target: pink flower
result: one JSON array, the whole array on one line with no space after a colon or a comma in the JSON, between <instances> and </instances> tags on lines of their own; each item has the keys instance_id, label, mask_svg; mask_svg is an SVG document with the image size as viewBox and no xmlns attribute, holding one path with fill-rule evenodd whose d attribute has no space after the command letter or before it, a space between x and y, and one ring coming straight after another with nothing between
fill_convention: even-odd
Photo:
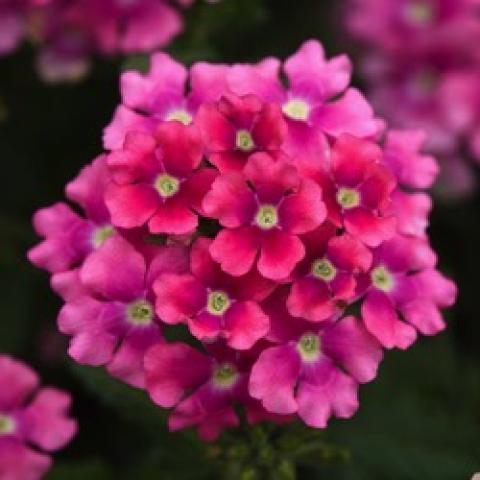
<instances>
[{"instance_id":1,"label":"pink flower","mask_svg":"<svg viewBox=\"0 0 480 480\"><path fill-rule=\"evenodd\" d=\"M168 422L171 431L196 426L202 439L213 440L226 428L239 425L238 408L250 424L265 421L281 423L299 416L310 427L325 428L330 417L350 418L358 407L358 385L374 380L384 349L409 347L420 332L431 336L445 327L440 310L453 304L457 287L436 270L436 256L429 246L428 229L432 200L423 190L432 184L439 170L434 158L421 152L425 138L420 131L392 131L379 138L383 126L359 92L348 88L351 66L344 55L327 61L320 43L310 40L282 66L290 85L283 87L280 60L268 57L255 65L221 65L197 63L189 70L163 53L154 55L149 73L125 72L121 81L122 101L103 138L108 154L99 158L67 187L67 196L83 208L85 219L62 203L36 215L36 228L46 239L29 253L31 260L52 272L52 287L66 301L58 319L60 330L71 336L69 353L77 362L101 366L130 385L147 389L156 405L173 409ZM168 343L173 326L181 325L182 342ZM361 320L349 314L361 311Z\"/></svg>"},{"instance_id":2,"label":"pink flower","mask_svg":"<svg viewBox=\"0 0 480 480\"><path fill-rule=\"evenodd\" d=\"M36 211L33 221L36 232L45 238L40 244L32 248L28 253L29 260L35 265L52 273L64 272L78 265L92 252L102 244L104 240L116 232L110 222L110 216L106 208L103 196L108 181L104 155L96 158L92 163L81 171L77 178L68 184L66 188L67 197L81 207L87 218L82 217L75 213L66 203L57 203L49 207Z\"/></svg>"},{"instance_id":3,"label":"pink flower","mask_svg":"<svg viewBox=\"0 0 480 480\"><path fill-rule=\"evenodd\" d=\"M302 240L307 250L307 254L294 271L292 288L287 300L287 307L291 315L313 321L324 321L337 314L343 312L344 307L353 301L356 296L356 276L361 272L366 272L371 265L372 255L369 250L360 241L346 233L337 236L335 227L331 224L327 223L313 231L303 236Z\"/></svg>"},{"instance_id":4,"label":"pink flower","mask_svg":"<svg viewBox=\"0 0 480 480\"><path fill-rule=\"evenodd\" d=\"M216 179L204 200L203 207L207 215L217 219L224 228L219 233L210 247L211 256L221 264L223 270L235 276L246 274L256 262L259 272L268 279L282 280L290 274L295 266L305 256L305 247L297 235L309 232L321 224L327 214L322 199L321 189L311 180L302 178L294 167L283 160L276 161L265 153L259 153L251 156L243 172L224 174Z\"/></svg>"},{"instance_id":5,"label":"pink flower","mask_svg":"<svg viewBox=\"0 0 480 480\"><path fill-rule=\"evenodd\" d=\"M365 300L361 306L363 320L367 329L387 348L396 347L406 349L415 341L418 331L425 335L435 335L446 327L439 309L452 306L456 298L456 288L454 283L435 270L436 258L425 239L412 237L396 236L375 250L372 267L365 280L367 291Z\"/></svg>"},{"instance_id":6,"label":"pink flower","mask_svg":"<svg viewBox=\"0 0 480 480\"><path fill-rule=\"evenodd\" d=\"M166 247L147 265L144 257L125 240L118 236L107 239L103 247L89 256L80 271L80 279L85 288L84 293L68 301L61 310L58 319L59 330L72 336L69 353L79 363L99 366L105 365L111 374L134 386L142 387L144 383L143 366L143 355L148 348L162 338L154 307L155 298L152 289L153 282L160 273L174 271L185 271L187 267L187 258L184 250L180 247Z\"/></svg>"},{"instance_id":7,"label":"pink flower","mask_svg":"<svg viewBox=\"0 0 480 480\"><path fill-rule=\"evenodd\" d=\"M248 375L244 361L232 351L224 351L214 356L205 354L184 343L157 344L149 350L145 357L146 386L152 401L165 408L175 407L169 419L169 428L173 431L197 425L200 437L208 441L215 440L224 428L239 426L239 421L233 405L235 401L241 401L246 395Z\"/></svg>"},{"instance_id":8,"label":"pink flower","mask_svg":"<svg viewBox=\"0 0 480 480\"><path fill-rule=\"evenodd\" d=\"M318 156L326 147L326 135L336 137L345 133L364 138L375 136L383 127L383 123L374 117L373 111L359 91L353 88L347 88L351 78L351 63L344 54L327 61L322 45L317 41L311 40L304 43L296 53L285 61L283 68L285 74L289 81L289 87L286 92L279 78L280 63L275 59L267 59L256 65L234 65L228 75L229 86L238 95L254 94L267 101L274 101L279 103L288 126L288 134L285 147L286 152L314 162L318 161Z\"/></svg>"},{"instance_id":9,"label":"pink flower","mask_svg":"<svg viewBox=\"0 0 480 480\"><path fill-rule=\"evenodd\" d=\"M191 274L162 274L153 286L156 296L156 310L159 317L168 324L187 322L191 333L200 340L211 341L223 336L230 347L241 350L248 349L258 340L269 332L269 320L258 304L262 300L275 288L274 283L263 278L254 270L241 277L232 277L222 272L219 265L212 260L209 251L211 240L200 237L192 247L190 264Z\"/></svg>"},{"instance_id":10,"label":"pink flower","mask_svg":"<svg viewBox=\"0 0 480 480\"><path fill-rule=\"evenodd\" d=\"M325 197L329 210L329 217L334 224L344 227L349 234L358 238L370 247L375 247L394 235L396 226L396 218L386 215L386 210L389 205L390 197L396 183L394 178L382 163L382 150L373 142L358 139L345 134L337 140L332 149L331 168L331 178L323 176L321 183L325 193Z\"/></svg>"},{"instance_id":11,"label":"pink flower","mask_svg":"<svg viewBox=\"0 0 480 480\"><path fill-rule=\"evenodd\" d=\"M0 381L2 385L0 389L0 479L5 480L40 480L51 466L52 460L49 454L62 448L71 441L77 430L77 423L67 416L71 401L69 393L50 387L39 388L39 380L35 372L22 362L16 360L6 355L0 355Z\"/></svg>"},{"instance_id":12,"label":"pink flower","mask_svg":"<svg viewBox=\"0 0 480 480\"><path fill-rule=\"evenodd\" d=\"M76 81L87 73L92 55L112 55L122 53L149 52L167 45L183 30L183 22L180 10L164 0L138 0L126 2L122 0L71 0L67 1L57 0L40 1L32 0L6 0L0 8L0 53L8 53L18 46L25 32L32 31L42 46L37 61L37 68L44 79L49 82ZM182 6L186 7L190 5L183 2Z\"/></svg>"},{"instance_id":13,"label":"pink flower","mask_svg":"<svg viewBox=\"0 0 480 480\"><path fill-rule=\"evenodd\" d=\"M201 202L215 176L215 170L207 168L199 168L202 157L202 146L195 130L178 122L160 124L154 136L137 133L132 133L127 136L123 150L111 153L108 158L108 164L113 180L106 193L106 202L115 226L126 228L140 227L147 223L151 233L184 234L192 233L198 225L197 214L201 212Z\"/></svg>"},{"instance_id":14,"label":"pink flower","mask_svg":"<svg viewBox=\"0 0 480 480\"><path fill-rule=\"evenodd\" d=\"M395 128L422 129L427 133L427 143L428 151L438 156L444 168L452 172L463 172L455 176L440 177L442 193L451 197L469 193L474 183L473 173L467 162L472 159L478 160L480 151L475 147L478 128L478 106L480 99L477 87L480 76L479 64L480 58L476 45L480 39L480 21L478 15L478 2L474 0L398 0L351 0L346 10L346 22L352 35L364 43L363 68L369 87L369 98L380 113L386 117ZM423 167L430 169L427 162L422 161ZM403 174L409 176L407 169Z\"/></svg>"},{"instance_id":15,"label":"pink flower","mask_svg":"<svg viewBox=\"0 0 480 480\"><path fill-rule=\"evenodd\" d=\"M209 160L223 172L242 170L246 163L249 156L256 152L265 152L273 155L280 150L286 133L286 128L279 105L272 103L264 103L256 97L251 95L240 97L230 95L222 98L217 104L206 104L201 107L196 118L197 124L202 134L208 153Z\"/></svg>"},{"instance_id":16,"label":"pink flower","mask_svg":"<svg viewBox=\"0 0 480 480\"><path fill-rule=\"evenodd\" d=\"M259 399L267 410L279 414L290 414L297 413L307 425L318 428L326 428L329 417L350 418L358 408L357 392L359 383L369 382L375 378L378 365L382 358L382 351L379 345L356 318L349 316L335 323L325 323L319 327L289 316L284 306L286 294L284 290L272 297L264 307L270 316L272 324L272 330L269 336L271 340L280 344L265 349L258 358L252 369L249 385L249 392L255 398Z\"/></svg>"}]
</instances>

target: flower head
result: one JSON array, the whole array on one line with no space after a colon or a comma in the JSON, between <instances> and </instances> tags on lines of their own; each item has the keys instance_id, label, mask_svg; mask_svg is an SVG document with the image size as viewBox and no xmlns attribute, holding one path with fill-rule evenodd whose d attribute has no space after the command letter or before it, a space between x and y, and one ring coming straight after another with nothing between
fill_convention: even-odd
<instances>
[{"instance_id":1,"label":"flower head","mask_svg":"<svg viewBox=\"0 0 480 480\"><path fill-rule=\"evenodd\" d=\"M104 366L111 374L136 387L146 388L154 403L172 409L168 426L173 430L195 426L204 440L214 440L225 428L239 425L238 408L243 408L247 422L287 421L296 416L311 427L324 428L331 417L349 418L358 410L358 385L374 380L384 349L409 347L420 333L432 336L445 326L439 310L454 304L456 286L436 270L436 256L429 246L427 230L432 201L423 190L431 185L438 171L434 158L420 152L424 135L417 131L393 131L378 139L384 126L359 92L348 87L351 66L344 55L328 61L319 42L308 41L283 64L272 57L254 65L221 65L197 63L189 70L163 53L154 55L149 73L126 72L121 76L122 101L104 135L106 153L66 188L69 198L82 206L87 218L76 215L63 204L36 216L36 226L45 239L29 253L32 261L54 273L52 284L66 302L59 316L59 328L71 337L69 353L77 362ZM289 84L282 83L280 73L285 73Z\"/></svg>"}]
</instances>

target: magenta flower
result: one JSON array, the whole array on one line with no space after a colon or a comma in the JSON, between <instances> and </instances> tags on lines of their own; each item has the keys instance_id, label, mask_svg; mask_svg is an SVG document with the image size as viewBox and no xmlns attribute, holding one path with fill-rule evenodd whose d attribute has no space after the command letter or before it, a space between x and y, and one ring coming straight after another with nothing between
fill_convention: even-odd
<instances>
[{"instance_id":1,"label":"magenta flower","mask_svg":"<svg viewBox=\"0 0 480 480\"><path fill-rule=\"evenodd\" d=\"M169 428L174 431L191 426L197 425L201 437L206 440L214 440L224 428L237 426L239 422L234 406L235 399L239 401L245 397L248 377L244 362L231 352L225 351L216 357L205 354L183 343L158 344L150 349L145 357L146 381L147 390L155 403L165 408L175 407L169 419Z\"/></svg>"},{"instance_id":2,"label":"magenta flower","mask_svg":"<svg viewBox=\"0 0 480 480\"><path fill-rule=\"evenodd\" d=\"M366 327L382 344L386 349L395 347L406 349L415 341L418 331L425 335L435 335L444 329L445 325L439 309L450 306L454 303L456 296L456 285L435 270L436 256L431 250L426 240L419 238L397 236L375 250L373 264L366 280L367 290L365 301L362 305L362 316Z\"/></svg>"},{"instance_id":3,"label":"magenta flower","mask_svg":"<svg viewBox=\"0 0 480 480\"><path fill-rule=\"evenodd\" d=\"M203 206L207 215L217 219L224 228L217 236L210 247L210 252L215 260L221 264L223 270L233 275L244 275L256 262L259 271L264 277L275 280L282 280L290 274L295 266L305 256L305 247L297 235L309 232L321 224L327 214L322 199L321 189L311 180L301 178L295 167L282 160L276 161L265 153L259 153L251 156L242 174L238 173L225 174L216 179L204 200Z\"/></svg>"},{"instance_id":4,"label":"magenta flower","mask_svg":"<svg viewBox=\"0 0 480 480\"><path fill-rule=\"evenodd\" d=\"M201 203L216 174L213 169L199 168L202 157L202 146L195 130L178 122L161 123L156 132L155 137L143 134L132 133L127 137L123 150L112 152L108 158L108 164L113 180L106 193L105 199L112 218L112 223L116 226L126 228L140 227L147 223L151 233L184 234L192 233L198 225L197 214L201 212Z\"/></svg>"},{"instance_id":5,"label":"magenta flower","mask_svg":"<svg viewBox=\"0 0 480 480\"><path fill-rule=\"evenodd\" d=\"M256 152L264 152L273 155L280 150L286 134L286 126L279 106L274 103L264 103L254 96L250 95L239 97L230 95L222 98L217 104L206 104L201 107L196 118L196 122L203 136L209 159L221 172L236 171L243 169L249 157Z\"/></svg>"},{"instance_id":6,"label":"magenta flower","mask_svg":"<svg viewBox=\"0 0 480 480\"><path fill-rule=\"evenodd\" d=\"M260 355L252 370L249 385L249 392L255 398L259 399L267 410L279 414L288 414L297 413L306 424L318 428L325 428L330 417L350 418L358 408L357 392L359 383L369 382L375 378L378 365L382 358L381 347L356 318L349 316L335 323L326 323L319 327L304 321L291 317L284 307L286 294L284 290L270 298L264 307L270 316L272 328L269 338L280 345L266 348Z\"/></svg>"},{"instance_id":7,"label":"magenta flower","mask_svg":"<svg viewBox=\"0 0 480 480\"><path fill-rule=\"evenodd\" d=\"M211 240L202 238L197 240L192 248L189 274L162 274L153 286L156 296L156 312L163 321L170 324L187 322L191 333L200 340L211 341L223 336L230 347L241 350L248 349L258 340L269 332L269 320L258 304L262 300L274 289L275 284L263 278L254 270L241 277L232 277L224 273L210 255L209 250Z\"/></svg>"},{"instance_id":8,"label":"magenta flower","mask_svg":"<svg viewBox=\"0 0 480 480\"><path fill-rule=\"evenodd\" d=\"M382 150L373 142L358 139L344 134L336 142L332 150L331 167L331 179L323 175L321 182L325 192L325 197L329 210L329 217L334 224L344 227L352 236L357 237L367 245L374 248L395 234L396 218L385 214L389 205L391 192L395 189L396 180L382 163Z\"/></svg>"},{"instance_id":9,"label":"magenta flower","mask_svg":"<svg viewBox=\"0 0 480 480\"><path fill-rule=\"evenodd\" d=\"M361 242L348 234L336 235L336 228L331 224L327 223L313 231L303 236L302 240L308 253L299 264L292 275L293 283L287 301L287 308L292 316L298 317L317 322L329 319L336 314L343 312L343 308L350 303L356 296L356 276L361 272L366 272L371 265L372 255L369 249Z\"/></svg>"},{"instance_id":10,"label":"magenta flower","mask_svg":"<svg viewBox=\"0 0 480 480\"><path fill-rule=\"evenodd\" d=\"M58 323L61 332L72 336L69 353L79 363L98 366L105 365L111 374L134 386L140 387L144 386L143 365L143 355L148 348L162 338L154 308L155 298L152 289L153 282L160 273L174 271L185 271L187 267L187 257L182 247L165 247L148 266L144 257L125 240L118 235L107 240L102 248L90 255L82 267L79 277L85 288L84 294L76 297L67 302L60 311Z\"/></svg>"},{"instance_id":11,"label":"magenta flower","mask_svg":"<svg viewBox=\"0 0 480 480\"><path fill-rule=\"evenodd\" d=\"M28 252L28 258L35 265L52 273L64 272L80 264L85 258L89 254L101 245L104 240L115 233L110 221L110 216L106 208L103 195L108 181L104 155L98 157L81 171L77 178L67 185L66 192L68 198L79 205L85 214L86 218L81 217L76 213L65 203L57 203L52 206L36 211L33 221L36 231L46 239Z\"/></svg>"},{"instance_id":12,"label":"magenta flower","mask_svg":"<svg viewBox=\"0 0 480 480\"><path fill-rule=\"evenodd\" d=\"M76 433L77 429L76 421L68 417L71 400L70 395L63 391L50 387L39 388L39 379L35 372L22 362L16 360L6 355L0 355L0 381L2 386L0 390L0 479L5 480L40 480L51 466L52 460L49 454L62 448L69 443Z\"/></svg>"}]
</instances>

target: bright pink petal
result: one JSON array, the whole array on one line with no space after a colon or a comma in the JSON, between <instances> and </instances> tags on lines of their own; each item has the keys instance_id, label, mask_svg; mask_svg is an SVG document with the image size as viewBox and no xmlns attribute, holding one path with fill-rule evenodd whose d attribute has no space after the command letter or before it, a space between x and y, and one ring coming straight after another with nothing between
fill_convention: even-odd
<instances>
[{"instance_id":1,"label":"bright pink petal","mask_svg":"<svg viewBox=\"0 0 480 480\"><path fill-rule=\"evenodd\" d=\"M359 91L351 87L340 99L323 106L316 111L314 115L314 120L315 124L331 136L336 137L346 133L361 138L366 138L375 136L382 128L378 120L374 117L374 113L370 105Z\"/></svg>"},{"instance_id":2,"label":"bright pink petal","mask_svg":"<svg viewBox=\"0 0 480 480\"><path fill-rule=\"evenodd\" d=\"M389 299L386 295L380 292L370 292L367 296L361 308L363 320L368 331L386 348L390 349L395 347L405 349L412 345L416 338L416 333L415 329L406 323L400 320Z\"/></svg>"},{"instance_id":3,"label":"bright pink petal","mask_svg":"<svg viewBox=\"0 0 480 480\"><path fill-rule=\"evenodd\" d=\"M359 405L358 398L358 385L356 381L329 363L323 369L321 378L318 378L316 384L301 382L299 387L297 396L298 404L298 414L307 425L316 428L326 428L329 418L333 415L340 418L351 418L357 410Z\"/></svg>"},{"instance_id":4,"label":"bright pink petal","mask_svg":"<svg viewBox=\"0 0 480 480\"><path fill-rule=\"evenodd\" d=\"M295 87L302 83L309 82L317 84L323 93L325 98L337 94L345 89L348 85L350 81L351 71L351 63L346 55L339 56L327 61L325 57L325 53L321 44L315 40L310 40L302 44L302 45L296 53L286 60L284 67L286 73L292 86Z\"/></svg>"},{"instance_id":5,"label":"bright pink petal","mask_svg":"<svg viewBox=\"0 0 480 480\"><path fill-rule=\"evenodd\" d=\"M376 215L369 210L362 208L356 208L345 212L344 217L345 228L351 235L356 236L367 245L371 247L377 247L383 242L391 238L396 233L396 219L393 217L380 217Z\"/></svg>"},{"instance_id":6,"label":"bright pink petal","mask_svg":"<svg viewBox=\"0 0 480 480\"><path fill-rule=\"evenodd\" d=\"M215 261L219 262L223 270L228 273L235 276L240 276L246 274L253 266L259 247L259 242L257 230L251 227L243 227L233 230L221 230L210 246L210 253Z\"/></svg>"},{"instance_id":7,"label":"bright pink petal","mask_svg":"<svg viewBox=\"0 0 480 480\"><path fill-rule=\"evenodd\" d=\"M343 234L343 235L332 238L328 245L328 258L339 269L353 272L357 270L366 271L370 268L372 261L372 255L369 249L361 242L351 235Z\"/></svg>"},{"instance_id":8,"label":"bright pink petal","mask_svg":"<svg viewBox=\"0 0 480 480\"><path fill-rule=\"evenodd\" d=\"M382 152L378 145L370 141L364 140L345 134L339 137L335 143L332 153L332 165L334 177L337 183L342 186L355 187L361 183L364 179L372 162L378 162L382 157Z\"/></svg>"},{"instance_id":9,"label":"bright pink petal","mask_svg":"<svg viewBox=\"0 0 480 480\"><path fill-rule=\"evenodd\" d=\"M159 196L151 184L142 184L122 185L110 184L106 191L105 200L111 216L113 224L118 227L129 228L140 227L146 223L155 212L159 204Z\"/></svg>"},{"instance_id":10,"label":"bright pink petal","mask_svg":"<svg viewBox=\"0 0 480 480\"><path fill-rule=\"evenodd\" d=\"M309 277L305 277L295 282L292 286L290 294L287 301L287 306L290 314L296 317L304 318L311 321L320 322L328 319L338 310L334 303L327 285L321 280Z\"/></svg>"},{"instance_id":11,"label":"bright pink petal","mask_svg":"<svg viewBox=\"0 0 480 480\"><path fill-rule=\"evenodd\" d=\"M367 332L361 321L351 316L342 319L331 327L326 329L322 337L322 351L333 360L340 365L359 382L363 383L371 381L376 377L379 364L383 357L381 345Z\"/></svg>"},{"instance_id":12,"label":"bright pink petal","mask_svg":"<svg viewBox=\"0 0 480 480\"><path fill-rule=\"evenodd\" d=\"M142 133L153 133L156 122L152 119L141 115L122 105L120 105L115 111L113 118L109 125L104 129L103 140L104 148L107 150L117 150L123 148L126 136L128 132L134 131Z\"/></svg>"},{"instance_id":13,"label":"bright pink petal","mask_svg":"<svg viewBox=\"0 0 480 480\"><path fill-rule=\"evenodd\" d=\"M287 134L287 125L283 118L282 112L279 106L273 103L265 104L256 120L252 130L252 135L255 145L262 150L278 150L283 143Z\"/></svg>"},{"instance_id":14,"label":"bright pink petal","mask_svg":"<svg viewBox=\"0 0 480 480\"><path fill-rule=\"evenodd\" d=\"M231 173L222 175L216 178L212 185L211 189L206 195L203 201L203 209L207 216L218 219L223 226L229 228L235 228L250 223L255 213L256 205L255 198L252 191L248 187L244 177L238 173Z\"/></svg>"},{"instance_id":15,"label":"bright pink petal","mask_svg":"<svg viewBox=\"0 0 480 480\"><path fill-rule=\"evenodd\" d=\"M255 302L247 301L243 302L235 302L228 310L225 315L225 329L227 338L227 342L229 346L237 350L248 350L260 339L264 337L268 332L270 323L269 318Z\"/></svg>"},{"instance_id":16,"label":"bright pink petal","mask_svg":"<svg viewBox=\"0 0 480 480\"><path fill-rule=\"evenodd\" d=\"M119 236L114 236L107 239L100 248L93 252L86 260L81 269L80 276L82 283L96 293L107 299L127 301L132 300L142 295L145 287L145 281L146 267L144 258L125 240Z\"/></svg>"},{"instance_id":17,"label":"bright pink petal","mask_svg":"<svg viewBox=\"0 0 480 480\"><path fill-rule=\"evenodd\" d=\"M446 328L446 324L438 308L435 303L427 299L419 298L401 306L401 311L406 321L412 325L425 335L435 335L442 331Z\"/></svg>"},{"instance_id":18,"label":"bright pink petal","mask_svg":"<svg viewBox=\"0 0 480 480\"><path fill-rule=\"evenodd\" d=\"M280 222L283 228L288 232L295 234L300 234L308 232L316 228L325 220L327 212L324 204L322 200L322 192L320 187L313 181L306 179L300 184L300 189L292 195L287 195L281 204L279 211Z\"/></svg>"},{"instance_id":19,"label":"bright pink petal","mask_svg":"<svg viewBox=\"0 0 480 480\"><path fill-rule=\"evenodd\" d=\"M182 235L193 233L198 224L198 217L185 203L183 198L178 198L173 197L158 205L155 213L150 219L148 223L149 230L153 233L160 234Z\"/></svg>"},{"instance_id":20,"label":"bright pink petal","mask_svg":"<svg viewBox=\"0 0 480 480\"><path fill-rule=\"evenodd\" d=\"M291 235L280 230L271 230L262 239L261 251L258 263L258 269L261 274L267 278L274 280L282 280L288 277L297 264L305 256L305 248L303 244L297 236Z\"/></svg>"},{"instance_id":21,"label":"bright pink petal","mask_svg":"<svg viewBox=\"0 0 480 480\"><path fill-rule=\"evenodd\" d=\"M185 181L183 186L189 205L197 212L206 216L206 214L203 209L203 201L206 195L210 190L212 185L218 174L216 170L212 168L201 168L201 169L193 173L190 178Z\"/></svg>"},{"instance_id":22,"label":"bright pink petal","mask_svg":"<svg viewBox=\"0 0 480 480\"><path fill-rule=\"evenodd\" d=\"M197 130L192 126L187 126L179 122L164 122L158 126L155 134L158 144L158 152L166 171L170 174L176 177L183 178L188 177L192 171L199 165L202 158L203 148L200 137Z\"/></svg>"},{"instance_id":23,"label":"bright pink petal","mask_svg":"<svg viewBox=\"0 0 480 480\"><path fill-rule=\"evenodd\" d=\"M219 110L217 106L213 104L207 104L200 107L196 117L195 122L198 127L207 148L211 152L223 152L233 150L235 146L235 142L236 128Z\"/></svg>"},{"instance_id":24,"label":"bright pink petal","mask_svg":"<svg viewBox=\"0 0 480 480\"><path fill-rule=\"evenodd\" d=\"M131 330L123 340L113 356L107 367L108 372L114 377L119 379L132 386L139 388L145 388L144 356L148 349L163 340L157 325L152 325L145 328L140 327Z\"/></svg>"},{"instance_id":25,"label":"bright pink petal","mask_svg":"<svg viewBox=\"0 0 480 480\"><path fill-rule=\"evenodd\" d=\"M156 295L156 312L160 319L169 324L175 324L183 322L197 313L207 304L207 293L206 288L191 275L187 274L169 274L167 273L160 276L154 283L153 288Z\"/></svg>"},{"instance_id":26,"label":"bright pink petal","mask_svg":"<svg viewBox=\"0 0 480 480\"><path fill-rule=\"evenodd\" d=\"M145 356L146 387L153 401L163 407L171 407L177 404L186 392L198 386L207 380L211 371L211 364L207 357L187 344L179 343L168 344L162 343L151 348Z\"/></svg>"},{"instance_id":27,"label":"bright pink petal","mask_svg":"<svg viewBox=\"0 0 480 480\"><path fill-rule=\"evenodd\" d=\"M294 347L289 345L272 347L265 350L261 353L251 372L249 387L250 395L262 401L263 406L270 412L281 414L289 414L297 412L297 403L295 399L294 389L296 385L300 371L300 358Z\"/></svg>"}]
</instances>

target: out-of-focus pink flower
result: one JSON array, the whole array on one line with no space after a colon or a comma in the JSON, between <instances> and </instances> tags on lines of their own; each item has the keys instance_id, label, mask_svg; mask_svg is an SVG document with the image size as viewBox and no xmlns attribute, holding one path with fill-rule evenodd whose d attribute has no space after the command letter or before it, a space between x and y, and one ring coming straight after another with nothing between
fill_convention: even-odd
<instances>
[{"instance_id":1,"label":"out-of-focus pink flower","mask_svg":"<svg viewBox=\"0 0 480 480\"><path fill-rule=\"evenodd\" d=\"M13 51L26 36L32 36L35 43L41 46L37 60L37 66L43 78L48 82L73 81L85 75L89 68L91 55L109 55L148 52L165 46L183 30L183 23L181 10L165 0L49 0L44 1L32 0L5 0L0 6L0 55ZM178 2L183 7L188 7L191 2Z\"/></svg>"},{"instance_id":2,"label":"out-of-focus pink flower","mask_svg":"<svg viewBox=\"0 0 480 480\"><path fill-rule=\"evenodd\" d=\"M25 364L6 355L2 354L0 360L0 478L4 480L40 480L48 470L52 463L50 454L62 448L70 442L77 430L76 421L67 416L71 403L71 397L68 393L51 387L39 387L39 379L35 372Z\"/></svg>"},{"instance_id":3,"label":"out-of-focus pink flower","mask_svg":"<svg viewBox=\"0 0 480 480\"><path fill-rule=\"evenodd\" d=\"M377 110L389 120L395 128L422 129L427 132L428 151L439 157L443 167L449 172L462 170L462 175L445 175L440 178L439 192L452 197L467 193L473 188L473 176L468 166L469 159L479 160L479 151L476 147L477 143L480 99L477 86L480 79L480 55L477 46L480 39L480 18L478 14L478 2L473 0L350 0L346 9L346 22L351 33L364 43L363 70L370 87L369 97Z\"/></svg>"}]
</instances>

